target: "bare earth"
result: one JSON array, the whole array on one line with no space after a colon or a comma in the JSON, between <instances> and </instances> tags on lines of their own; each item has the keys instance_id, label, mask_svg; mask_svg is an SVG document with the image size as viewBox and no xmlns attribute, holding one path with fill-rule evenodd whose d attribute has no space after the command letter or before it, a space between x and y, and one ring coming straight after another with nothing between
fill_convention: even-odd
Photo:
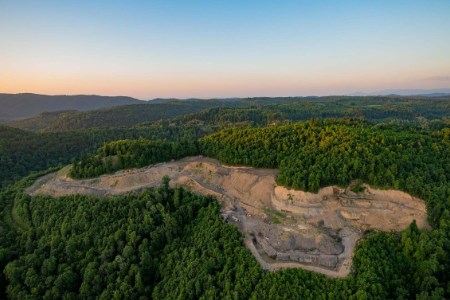
<instances>
[{"instance_id":1,"label":"bare earth","mask_svg":"<svg viewBox=\"0 0 450 300\"><path fill-rule=\"evenodd\" d=\"M392 190L378 190L364 184L364 192L356 193L333 186L322 188L317 194L289 189L276 185L275 180L278 170L223 166L215 159L199 156L137 169L127 170L86 180L74 180L67 176L70 167L63 168L59 172L47 175L37 180L28 190L31 195L40 194L59 196L79 193L98 196L115 195L150 187L160 186L163 175L169 176L172 187L181 185L194 192L217 197L223 206L222 217L228 222L235 224L245 234L244 242L264 269L275 270L282 268L300 268L321 273L333 277L344 277L350 273L355 244L362 237L365 230L400 231L404 229L415 219L420 228L428 228L425 202L400 191Z\"/></svg>"}]
</instances>

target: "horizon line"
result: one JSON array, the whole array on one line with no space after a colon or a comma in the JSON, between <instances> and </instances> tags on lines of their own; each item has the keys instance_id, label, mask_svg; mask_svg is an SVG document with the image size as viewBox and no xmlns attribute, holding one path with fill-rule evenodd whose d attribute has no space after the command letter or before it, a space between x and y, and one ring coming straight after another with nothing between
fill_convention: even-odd
<instances>
[{"instance_id":1,"label":"horizon line","mask_svg":"<svg viewBox=\"0 0 450 300\"><path fill-rule=\"evenodd\" d=\"M300 95L278 96L266 96L262 95L256 96L234 96L200 97L162 97L144 98L118 94L112 95L89 93L61 94L49 94L30 92L20 92L14 93L0 92L0 94L7 95L29 95L48 96L52 97L63 96L71 97L78 96L86 96L109 97L113 98L120 97L125 97L135 99L135 100L148 102L148 101L173 99L174 100L210 100L233 99L260 98L296 98L319 97L347 96L354 97L392 96L416 96L439 93L450 94L450 87L443 87L441 88L425 89L421 88L401 89L390 88L376 91L366 92L360 91L338 94L316 95ZM405 94L405 95L393 93L389 94L380 94L389 92L390 91L402 91L419 92L416 94ZM439 91L440 90L447 90L445 91Z\"/></svg>"}]
</instances>

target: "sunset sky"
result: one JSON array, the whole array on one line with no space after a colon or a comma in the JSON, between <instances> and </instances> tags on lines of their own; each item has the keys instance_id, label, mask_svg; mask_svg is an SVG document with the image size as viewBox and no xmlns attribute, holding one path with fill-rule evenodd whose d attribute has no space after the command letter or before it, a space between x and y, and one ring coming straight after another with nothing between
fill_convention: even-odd
<instances>
[{"instance_id":1,"label":"sunset sky","mask_svg":"<svg viewBox=\"0 0 450 300\"><path fill-rule=\"evenodd\" d=\"M230 1L169 1L42 1L0 0L0 92L7 93L30 92L48 94L81 94L126 95L144 99L159 97L220 97L324 95L397 88L450 88L450 1Z\"/></svg>"}]
</instances>

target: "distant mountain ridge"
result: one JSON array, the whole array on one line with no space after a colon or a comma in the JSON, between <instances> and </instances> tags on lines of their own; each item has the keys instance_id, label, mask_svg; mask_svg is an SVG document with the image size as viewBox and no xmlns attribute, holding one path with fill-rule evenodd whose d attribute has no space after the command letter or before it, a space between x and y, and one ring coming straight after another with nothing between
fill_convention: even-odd
<instances>
[{"instance_id":1,"label":"distant mountain ridge","mask_svg":"<svg viewBox=\"0 0 450 300\"><path fill-rule=\"evenodd\" d=\"M221 98L202 99L192 98L185 99L169 98L157 98L146 101L136 99L131 97L123 96L73 95L42 95L29 93L17 94L10 94L0 93L0 123L18 123L20 128L28 128L27 122L35 130L42 126L35 126L36 122L41 124L55 121L62 118L70 118L74 115L82 116L81 112L86 112L93 117L89 111L110 109L114 107L140 104L140 107L130 108L124 108L128 112L133 110L132 115L136 115L136 110L143 109L138 114L143 116L149 112L152 116L145 121L151 121L158 116L157 111L165 104L173 107L178 112L166 112L162 115L173 117L180 114L191 113L207 108L228 106L233 107L256 106L283 102L308 101L315 99L324 99L328 97L311 96L285 97ZM392 89L370 93L357 92L350 95L333 97L373 96L372 95L393 97L404 96L411 98L423 97L428 98L450 97L450 89L437 89L429 90L421 89L399 90ZM179 110L180 106L186 106L191 106ZM149 104L157 106L145 107ZM114 125L116 120L110 120ZM120 124L126 126L132 124ZM135 124L136 120L130 123ZM34 118L34 120L27 119Z\"/></svg>"},{"instance_id":2,"label":"distant mountain ridge","mask_svg":"<svg viewBox=\"0 0 450 300\"><path fill-rule=\"evenodd\" d=\"M39 113L39 115L24 119L7 121L5 124L15 127L24 129L40 131L61 131L99 127L103 127L132 126L140 123L168 119L183 115L199 112L205 109L217 107L240 107L259 106L285 102L295 102L301 98L281 98L257 98L235 99L210 99L206 100L194 99L175 100L171 99L157 99L146 102L139 101L144 104L123 105L94 110L84 111L69 110Z\"/></svg>"},{"instance_id":3,"label":"distant mountain ridge","mask_svg":"<svg viewBox=\"0 0 450 300\"><path fill-rule=\"evenodd\" d=\"M379 91L371 92L357 92L349 94L349 96L386 96L390 95L409 96L420 96L437 97L446 96L450 95L450 88L441 88L439 89L388 89Z\"/></svg>"},{"instance_id":4,"label":"distant mountain ridge","mask_svg":"<svg viewBox=\"0 0 450 300\"><path fill-rule=\"evenodd\" d=\"M209 125L246 124L269 125L277 122L307 120L313 118L334 118L338 117L359 118L375 121L390 119L414 120L419 116L430 120L435 119L448 118L450 114L450 97L388 96L368 96L362 97L340 96L330 96L328 97L254 98L249 98L237 100L229 99L211 99L207 100L191 99L180 100L150 101L144 104L117 106L110 108L86 111L69 111L45 112L31 118L6 122L6 125L26 130L50 132L57 132L91 128L122 127L141 125L151 122L172 119L163 124L181 125L186 124L204 124Z\"/></svg>"},{"instance_id":5,"label":"distant mountain ridge","mask_svg":"<svg viewBox=\"0 0 450 300\"><path fill-rule=\"evenodd\" d=\"M44 112L49 112L69 110L77 110L82 111L113 107L113 106L144 103L146 102L131 97L121 96L111 97L107 96L87 95L58 95L52 96L27 93L19 94L8 94L0 93L0 121L4 121L22 119L32 117Z\"/></svg>"}]
</instances>

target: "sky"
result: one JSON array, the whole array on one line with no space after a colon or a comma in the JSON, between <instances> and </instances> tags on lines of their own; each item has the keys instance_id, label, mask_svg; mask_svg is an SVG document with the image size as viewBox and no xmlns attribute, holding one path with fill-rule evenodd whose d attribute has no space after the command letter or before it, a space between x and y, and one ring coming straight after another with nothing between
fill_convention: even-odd
<instances>
[{"instance_id":1,"label":"sky","mask_svg":"<svg viewBox=\"0 0 450 300\"><path fill-rule=\"evenodd\" d=\"M15 93L127 95L142 99L162 97L189 98L328 95L396 88L450 88L450 1L399 1L302 1L228 0L98 1L43 1L0 0L0 93Z\"/></svg>"}]
</instances>

